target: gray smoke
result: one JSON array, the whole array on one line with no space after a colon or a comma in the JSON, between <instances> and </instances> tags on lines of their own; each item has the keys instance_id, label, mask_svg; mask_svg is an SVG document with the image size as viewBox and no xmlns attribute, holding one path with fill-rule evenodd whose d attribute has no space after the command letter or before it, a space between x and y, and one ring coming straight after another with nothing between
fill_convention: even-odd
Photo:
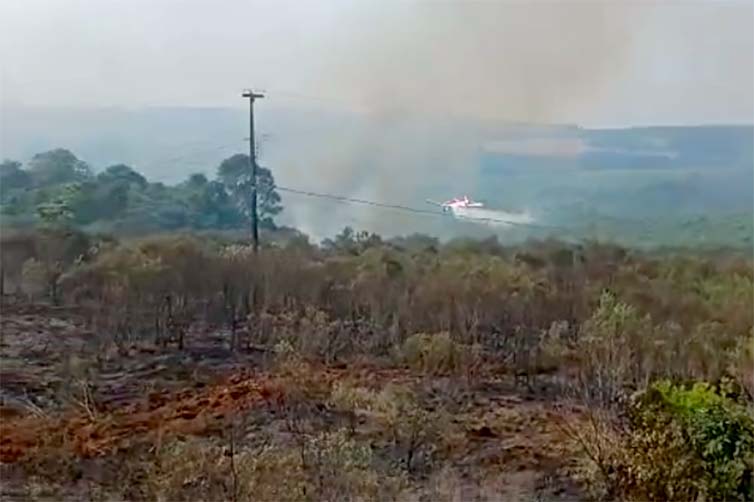
<instances>
[{"instance_id":1,"label":"gray smoke","mask_svg":"<svg viewBox=\"0 0 754 502\"><path fill-rule=\"evenodd\" d=\"M364 125L350 130L332 130L333 137L310 146L306 166L299 165L294 178L298 183L364 198L423 206L424 197L450 198L477 186L476 163L481 141L488 135L498 135L500 128L483 123L484 118L497 121L551 122L597 97L604 82L620 77L624 60L631 45L638 13L630 7L593 4L559 5L555 4L445 3L428 2L362 9L354 22L344 27L346 44L336 52L324 56L321 65L330 85L329 91L354 104ZM294 222L306 228L338 227L344 216L364 228L390 234L425 228L441 231L445 222L430 223L416 216L352 206L315 210L311 206L292 209ZM501 219L518 216L486 211L484 218Z\"/></svg>"},{"instance_id":2,"label":"gray smoke","mask_svg":"<svg viewBox=\"0 0 754 502\"><path fill-rule=\"evenodd\" d=\"M446 115L461 115L530 122L550 122L585 114L584 107L598 106L601 92L606 83L619 79L631 68L628 60L636 37L641 36L640 23L648 13L645 5L614 2L424 2L411 4L378 4L365 12L345 36L349 41L346 48L326 58L325 68L343 94L357 99L362 107L377 116L399 116L408 111Z\"/></svg>"},{"instance_id":3,"label":"gray smoke","mask_svg":"<svg viewBox=\"0 0 754 502\"><path fill-rule=\"evenodd\" d=\"M721 51L738 62L725 69L746 82L752 81L751 46L741 36L751 36L752 6L744 4L717 4L715 8L702 4L620 2L380 2L348 12L338 37L343 43L327 47L317 65L322 69L312 79L310 88L351 104L367 125L363 130L338 132L323 148L315 147L310 156L316 179L297 178L304 182L361 197L404 203L431 198L450 198L477 187L478 154L484 143L500 141L513 151L540 147L536 139L510 133L512 123L578 123L610 116L610 110L624 107L624 85L638 84L655 92L651 79L681 80L687 99L709 100L709 89L685 68L711 67ZM408 215L403 217L368 208L347 207L335 212L305 211L311 226L336 225L334 215L345 213L353 221L380 232L399 233L410 228L437 228ZM693 26L701 33L717 24L729 24L733 35L725 35L726 45L745 49L737 56L710 46L700 48L689 43L697 36L684 28ZM575 139L556 140L555 154L578 155L586 148ZM752 104L751 91L736 85L736 101ZM674 64L656 68L657 53ZM504 206L506 201L490 201Z\"/></svg>"}]
</instances>

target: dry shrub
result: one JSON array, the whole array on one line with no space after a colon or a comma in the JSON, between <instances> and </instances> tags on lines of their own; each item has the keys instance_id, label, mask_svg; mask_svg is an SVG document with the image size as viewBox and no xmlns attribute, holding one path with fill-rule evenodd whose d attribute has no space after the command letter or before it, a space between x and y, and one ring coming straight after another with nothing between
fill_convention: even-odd
<instances>
[{"instance_id":1,"label":"dry shrub","mask_svg":"<svg viewBox=\"0 0 754 502\"><path fill-rule=\"evenodd\" d=\"M626 484L625 473L622 469L616 469L616 466L628 465L630 454L624 443L624 437L618 419L614 413L599 408L585 409L584 414L574 421L564 414L557 424L581 454L577 461L574 476L587 490L590 496L598 500L618 500L623 486Z\"/></svg>"},{"instance_id":2,"label":"dry shrub","mask_svg":"<svg viewBox=\"0 0 754 502\"><path fill-rule=\"evenodd\" d=\"M578 355L580 391L583 397L604 405L615 404L625 393L626 389L644 389L651 380L659 378L715 380L734 374L744 386L749 375L743 369L746 365L746 342L749 338L732 330L739 328L717 320L702 321L687 328L677 322L669 321L656 325L650 315L643 315L634 307L618 300L615 294L604 292L593 315L581 326L580 335L575 346ZM550 350L563 350L554 346Z\"/></svg>"},{"instance_id":3,"label":"dry shrub","mask_svg":"<svg viewBox=\"0 0 754 502\"><path fill-rule=\"evenodd\" d=\"M173 442L161 446L156 456L154 468L150 473L147 483L148 490L155 500L169 502L200 500L230 500L229 485L229 463L221 446L203 443L199 439L185 442Z\"/></svg>"},{"instance_id":4,"label":"dry shrub","mask_svg":"<svg viewBox=\"0 0 754 502\"><path fill-rule=\"evenodd\" d=\"M60 391L60 397L67 405L84 413L91 419L94 420L98 413L98 395L95 382L94 373L94 361L83 359L74 355L70 355L64 359L61 371L61 375L62 379Z\"/></svg>"},{"instance_id":5,"label":"dry shrub","mask_svg":"<svg viewBox=\"0 0 754 502\"><path fill-rule=\"evenodd\" d=\"M320 361L326 364L332 364L357 354L372 353L369 349L371 334L369 327L363 323L334 319L326 312L315 307L310 306L297 313L287 311L275 314L268 312L250 316L249 328L253 335L253 339L267 346L275 347L282 343L289 347L303 357L312 360Z\"/></svg>"},{"instance_id":6,"label":"dry shrub","mask_svg":"<svg viewBox=\"0 0 754 502\"><path fill-rule=\"evenodd\" d=\"M350 409L369 410L373 409L377 394L370 389L359 386L350 381L336 381L333 386L330 397L330 402L336 407L340 409Z\"/></svg>"},{"instance_id":7,"label":"dry shrub","mask_svg":"<svg viewBox=\"0 0 754 502\"><path fill-rule=\"evenodd\" d=\"M400 477L388 472L380 472L376 469L371 449L366 445L358 443L343 430L324 432L305 437L298 445L267 444L243 450L231 457L227 449L198 440L172 443L161 449L148 484L155 500L174 501L188 500L281 501L360 500L395 500L404 483Z\"/></svg>"},{"instance_id":8,"label":"dry shrub","mask_svg":"<svg viewBox=\"0 0 754 502\"><path fill-rule=\"evenodd\" d=\"M355 434L360 417L367 414L374 406L376 395L372 390L355 385L349 381L339 381L334 383L328 402L335 409L345 414L348 422L348 428L351 434Z\"/></svg>"},{"instance_id":9,"label":"dry shrub","mask_svg":"<svg viewBox=\"0 0 754 502\"><path fill-rule=\"evenodd\" d=\"M550 328L543 332L539 340L537 367L542 371L548 371L556 369L578 361L578 353L566 336L571 332L568 322L562 321L551 323Z\"/></svg>"},{"instance_id":10,"label":"dry shrub","mask_svg":"<svg viewBox=\"0 0 754 502\"><path fill-rule=\"evenodd\" d=\"M20 231L4 227L2 232L0 232L0 293L4 294L15 293L20 289L23 280L21 275L22 271L23 263L27 260L36 256L36 246L37 234L30 232Z\"/></svg>"},{"instance_id":11,"label":"dry shrub","mask_svg":"<svg viewBox=\"0 0 754 502\"><path fill-rule=\"evenodd\" d=\"M332 392L332 380L312 363L306 360L285 341L276 344L276 353L272 369L276 377L276 386L275 399L270 401L271 410L275 416L283 419L283 425L286 432L296 438L305 438L319 430L331 428L333 421L333 413L326 406ZM352 423L350 430L354 428Z\"/></svg>"},{"instance_id":12,"label":"dry shrub","mask_svg":"<svg viewBox=\"0 0 754 502\"><path fill-rule=\"evenodd\" d=\"M73 481L80 476L80 468L79 461L64 431L60 430L53 433L41 433L36 438L36 444L32 454L24 458L23 466L32 477L38 477L39 479L52 480L62 484Z\"/></svg>"},{"instance_id":13,"label":"dry shrub","mask_svg":"<svg viewBox=\"0 0 754 502\"><path fill-rule=\"evenodd\" d=\"M738 263L736 267L722 265L712 260L689 256L675 256L653 261L646 260L633 267L625 267L620 270L615 286L620 295L643 312L649 314L656 325L655 331L644 336L645 351L639 355L660 376L685 379L701 379L713 381L721 377L731 363L741 339L749 338L754 321L754 276L750 262Z\"/></svg>"},{"instance_id":14,"label":"dry shrub","mask_svg":"<svg viewBox=\"0 0 754 502\"><path fill-rule=\"evenodd\" d=\"M26 294L30 301L41 298L46 294L49 283L49 272L44 264L34 258L30 258L22 264L21 277L21 290Z\"/></svg>"},{"instance_id":15,"label":"dry shrub","mask_svg":"<svg viewBox=\"0 0 754 502\"><path fill-rule=\"evenodd\" d=\"M663 366L676 371L663 376L682 378L693 377L709 381L717 381L728 373L739 343L746 337L730 332L731 327L717 321L704 321L691 328L689 332L685 333L678 329L674 333L669 330L655 335L657 340L667 340L667 334L674 334L676 339L672 342L665 344L663 355L673 359Z\"/></svg>"},{"instance_id":16,"label":"dry shrub","mask_svg":"<svg viewBox=\"0 0 754 502\"><path fill-rule=\"evenodd\" d=\"M579 386L584 398L604 406L614 405L623 395L627 385L642 387L649 377L648 370L643 366L644 360L639 357L642 350L641 344L653 332L650 318L643 317L632 307L617 300L613 294L606 292L601 296L599 306L590 319L584 324L577 347L581 356L579 371Z\"/></svg>"},{"instance_id":17,"label":"dry shrub","mask_svg":"<svg viewBox=\"0 0 754 502\"><path fill-rule=\"evenodd\" d=\"M407 386L390 383L378 392L358 386L348 381L335 383L329 401L335 408L349 415L349 425L351 432L355 432L355 425L360 417L373 420L375 424L379 426L380 434L388 443L389 448L388 455L396 459L401 467L410 473L427 470L431 468L435 455L446 447L446 439L450 435L450 416L440 407L425 408L419 401L416 394Z\"/></svg>"},{"instance_id":18,"label":"dry shrub","mask_svg":"<svg viewBox=\"0 0 754 502\"><path fill-rule=\"evenodd\" d=\"M282 341L275 345L274 352L273 369L287 402L323 401L330 393L330 381L322 377L321 373L315 370L314 365L302 357L300 353L286 341Z\"/></svg>"},{"instance_id":19,"label":"dry shrub","mask_svg":"<svg viewBox=\"0 0 754 502\"><path fill-rule=\"evenodd\" d=\"M461 344L453 340L448 332L433 334L418 333L407 338L401 346L397 349L396 354L398 361L412 368L427 374L435 375L450 374L459 374L474 367L480 358L479 347Z\"/></svg>"},{"instance_id":20,"label":"dry shrub","mask_svg":"<svg viewBox=\"0 0 754 502\"><path fill-rule=\"evenodd\" d=\"M384 357L396 346L400 362L428 374L460 374L463 368L476 368L480 347L499 361L512 362L518 372L528 374L570 366L573 355L580 357L580 383L591 397L604 402L614 400L625 386L640 388L653 377L716 379L730 371L739 359L741 340L752 335L754 286L750 261L728 268L708 259L651 258L597 242L575 247L552 242L530 244L521 249L505 250L496 243L449 245L435 252L415 252L399 249L379 240L345 233L340 244L326 252L310 248L270 249L255 255L248 246L215 244L188 236L144 239L103 249L77 265L70 265L60 280L64 300L87 303L96 332L124 347L153 333L155 341L181 340L186 327L202 321L213 330L223 323L231 333L231 347L241 347L236 338L247 332L248 347L268 350L283 339L307 359L332 364L359 355ZM38 285L51 282L43 277L57 261L49 259L55 246L46 254L31 250L37 261L29 262L28 271ZM551 336L548 330L557 322L567 322L566 335ZM69 264L74 245L61 246L62 266ZM608 286L615 294L600 296L599 291ZM18 247L27 260L26 245Z\"/></svg>"},{"instance_id":21,"label":"dry shrub","mask_svg":"<svg viewBox=\"0 0 754 502\"><path fill-rule=\"evenodd\" d=\"M323 361L327 364L333 363L337 358L348 351L349 341L347 335L337 321L332 321L327 313L315 308L307 308L299 322L298 331L298 340L301 352L306 355L311 355Z\"/></svg>"},{"instance_id":22,"label":"dry shrub","mask_svg":"<svg viewBox=\"0 0 754 502\"><path fill-rule=\"evenodd\" d=\"M388 384L380 393L376 395L373 404L373 410L379 420L388 432L392 445L399 457L402 467L411 473L430 467L435 455L442 446L442 441L449 425L449 417L440 409L429 410L420 405L414 392L407 387L398 385Z\"/></svg>"},{"instance_id":23,"label":"dry shrub","mask_svg":"<svg viewBox=\"0 0 754 502\"><path fill-rule=\"evenodd\" d=\"M754 401L754 328L751 329L749 337L738 340L737 344L731 355L731 359L729 371L733 377L745 390L748 395L749 400Z\"/></svg>"},{"instance_id":24,"label":"dry shrub","mask_svg":"<svg viewBox=\"0 0 754 502\"><path fill-rule=\"evenodd\" d=\"M67 268L74 266L83 260L90 246L90 237L85 233L69 228L43 228L31 235L12 234L0 237L0 280L4 281L6 275L13 277L32 301L47 297L53 304L58 304L61 300L59 288L61 277Z\"/></svg>"},{"instance_id":25,"label":"dry shrub","mask_svg":"<svg viewBox=\"0 0 754 502\"><path fill-rule=\"evenodd\" d=\"M390 472L378 472L375 468L375 462L371 448L365 444L359 444L344 430L317 434L309 438L305 446L302 465L309 473L311 500L394 500L404 483L402 477Z\"/></svg>"}]
</instances>

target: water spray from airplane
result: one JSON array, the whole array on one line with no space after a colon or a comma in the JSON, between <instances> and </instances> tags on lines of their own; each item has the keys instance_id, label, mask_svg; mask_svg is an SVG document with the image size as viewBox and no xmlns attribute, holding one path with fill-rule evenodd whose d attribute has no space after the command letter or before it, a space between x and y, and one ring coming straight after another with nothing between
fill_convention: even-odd
<instances>
[{"instance_id":1,"label":"water spray from airplane","mask_svg":"<svg viewBox=\"0 0 754 502\"><path fill-rule=\"evenodd\" d=\"M464 195L444 202L438 202L428 199L428 203L441 207L443 211L450 214L458 219L503 228L534 223L535 219L527 212L511 212L487 208L484 203L472 200L468 196Z\"/></svg>"},{"instance_id":2,"label":"water spray from airplane","mask_svg":"<svg viewBox=\"0 0 754 502\"><path fill-rule=\"evenodd\" d=\"M468 196L464 195L463 197L458 197L441 203L433 201L429 199L425 200L429 203L441 207L444 212L452 212L455 210L463 208L480 208L484 207L484 203L472 201Z\"/></svg>"}]
</instances>

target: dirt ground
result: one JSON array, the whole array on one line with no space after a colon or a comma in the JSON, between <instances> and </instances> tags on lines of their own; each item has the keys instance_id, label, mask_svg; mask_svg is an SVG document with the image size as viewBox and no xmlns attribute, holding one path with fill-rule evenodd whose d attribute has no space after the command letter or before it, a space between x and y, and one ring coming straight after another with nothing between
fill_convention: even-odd
<instances>
[{"instance_id":1,"label":"dirt ground","mask_svg":"<svg viewBox=\"0 0 754 502\"><path fill-rule=\"evenodd\" d=\"M415 388L427 410L441 405L449 410L454 434L461 434L442 464L417 477L403 496L407 500L432 500L432 494L442 492L449 500L582 500L582 494L571 476L574 453L558 422L566 414L578 415L578 411L532 390L517 387L511 377L493 370L462 386L449 377L423 375L376 362L361 362L329 367L309 364L305 378L276 373L265 360L269 355L260 350L230 352L227 334L201 326L189 332L184 349L151 346L146 343L118 349L99 343L79 310L39 305L4 305L0 321L0 468L2 479L1 500L28 499L34 462L50 445L51 438L83 467L80 481L55 494L71 500L89 500L82 487L88 477L117 477L118 458L130 450L154 443L168 434L183 437L221 437L230 420L243 420L245 438L274 433L280 425L280 407L303 387L326 388L341 381L376 389L395 383ZM369 421L361 421L361 433L368 434Z\"/></svg>"}]
</instances>

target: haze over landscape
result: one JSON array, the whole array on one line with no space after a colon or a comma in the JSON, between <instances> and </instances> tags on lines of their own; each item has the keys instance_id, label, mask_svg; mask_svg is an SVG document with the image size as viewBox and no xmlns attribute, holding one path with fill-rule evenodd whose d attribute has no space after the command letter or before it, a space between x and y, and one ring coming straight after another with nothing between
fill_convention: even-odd
<instances>
[{"instance_id":1,"label":"haze over landscape","mask_svg":"<svg viewBox=\"0 0 754 502\"><path fill-rule=\"evenodd\" d=\"M65 2L36 1L4 4L1 157L24 160L41 151L65 146L97 169L126 162L151 179L175 184L195 172L213 173L222 158L245 150L246 114L238 90L249 85L268 93L257 107L260 163L272 168L279 185L407 204L470 192L503 209L573 215L573 205L627 217L649 197L658 210L748 210L752 207L751 186L752 129L690 129L668 135L658 130L604 134L590 129L605 127L732 125L750 126L754 121L754 74L751 35L753 8L751 2L572 2L568 3L480 2L225 2L219 9L202 2ZM349 225L388 234L403 233L423 227L427 219L385 212L289 196L281 219L321 238ZM718 154L679 150L701 141ZM618 180L625 170L634 172L630 188ZM448 224L433 224L434 231L447 236ZM593 145L593 138L610 138L608 147Z\"/></svg>"},{"instance_id":2,"label":"haze over landscape","mask_svg":"<svg viewBox=\"0 0 754 502\"><path fill-rule=\"evenodd\" d=\"M144 106L241 107L237 88L246 85L269 91L271 101L277 92L289 91L336 101L386 120L410 112L543 123L564 123L588 126L689 125L716 123L751 123L754 104L751 35L752 3L741 0L717 2L459 2L340 1L320 2L261 2L227 1L217 8L201 1L115 2L33 0L3 3L3 103L52 106L137 107Z\"/></svg>"}]
</instances>

